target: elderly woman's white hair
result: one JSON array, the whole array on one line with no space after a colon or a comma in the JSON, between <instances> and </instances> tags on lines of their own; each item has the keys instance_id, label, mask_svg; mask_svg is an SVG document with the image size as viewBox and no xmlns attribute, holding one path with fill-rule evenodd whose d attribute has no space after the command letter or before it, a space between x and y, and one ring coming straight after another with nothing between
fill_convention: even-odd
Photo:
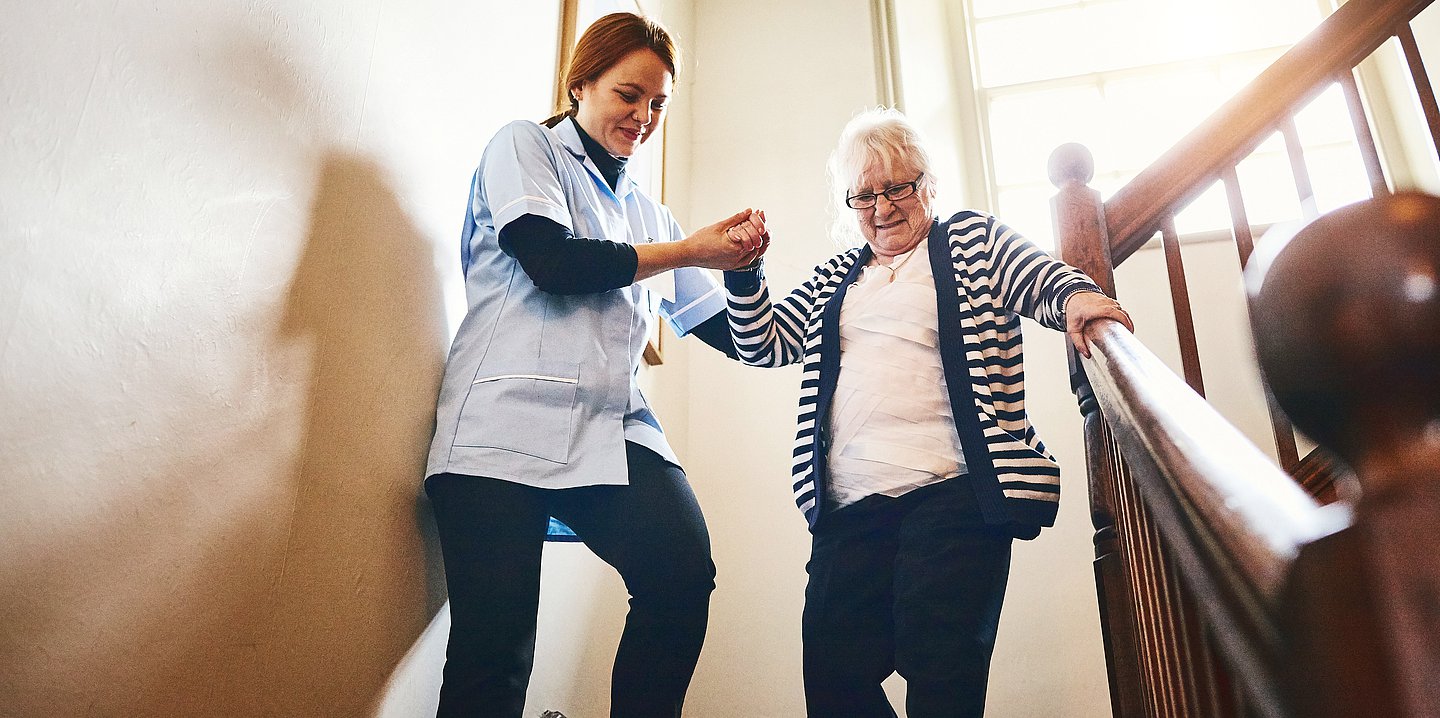
<instances>
[{"instance_id":1,"label":"elderly woman's white hair","mask_svg":"<svg viewBox=\"0 0 1440 718\"><path fill-rule=\"evenodd\" d=\"M908 165L925 175L918 188L926 201L933 201L936 177L925 138L903 113L893 108L879 107L863 111L850 120L844 128L828 162L828 173L831 190L832 232L834 240L846 247L857 246L864 241L859 228L859 213L845 205L845 198L853 190L858 179L869 165L878 164L888 170L898 164Z\"/></svg>"}]
</instances>

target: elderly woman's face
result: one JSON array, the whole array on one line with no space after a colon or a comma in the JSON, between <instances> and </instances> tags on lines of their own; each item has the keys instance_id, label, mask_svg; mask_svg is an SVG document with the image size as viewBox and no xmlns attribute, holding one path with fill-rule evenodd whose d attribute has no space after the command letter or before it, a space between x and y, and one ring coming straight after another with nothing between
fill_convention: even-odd
<instances>
[{"instance_id":1,"label":"elderly woman's face","mask_svg":"<svg viewBox=\"0 0 1440 718\"><path fill-rule=\"evenodd\" d=\"M862 234L874 252L882 258L893 257L913 249L928 233L932 220L930 183L920 176L922 172L906 161L893 162L889 168L877 161L866 166L849 194L876 194L874 206L856 210ZM903 194L910 187L899 188L907 184L920 180L909 195L897 200L892 200L885 195L888 189L892 195Z\"/></svg>"}]
</instances>

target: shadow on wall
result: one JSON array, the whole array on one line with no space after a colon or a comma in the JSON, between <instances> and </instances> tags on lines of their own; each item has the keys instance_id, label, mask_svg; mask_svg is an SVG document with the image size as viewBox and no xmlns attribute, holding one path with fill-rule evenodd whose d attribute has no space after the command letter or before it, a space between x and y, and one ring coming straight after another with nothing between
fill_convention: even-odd
<instances>
[{"instance_id":1,"label":"shadow on wall","mask_svg":"<svg viewBox=\"0 0 1440 718\"><path fill-rule=\"evenodd\" d=\"M289 290L279 342L309 342L311 355L306 421L281 569L274 575L259 683L267 695L260 709L267 715L360 715L375 703L393 669L437 613L445 598L438 541L428 507L421 503L420 485L443 361L444 328L439 287L430 248L408 221L377 166L363 159L334 152L323 161L306 247Z\"/></svg>"},{"instance_id":2,"label":"shadow on wall","mask_svg":"<svg viewBox=\"0 0 1440 718\"><path fill-rule=\"evenodd\" d=\"M410 223L375 165L347 154L324 157L301 258L286 292L278 329L271 325L270 345L224 348L228 354L260 353L261 405L218 408L197 419L195 436L172 431L153 444L104 457L114 473L84 477L50 502L75 504L75 517L21 529L0 568L0 716L358 716L370 714L393 671L444 603L437 535L419 491L443 358L443 316L431 250ZM208 436L202 423L218 421L230 426L226 433Z\"/></svg>"},{"instance_id":3,"label":"shadow on wall","mask_svg":"<svg viewBox=\"0 0 1440 718\"><path fill-rule=\"evenodd\" d=\"M24 343L47 393L4 425L24 429L23 442L6 439L0 540L0 716L360 716L368 713L397 665L441 608L443 588L437 539L419 492L444 356L446 329L433 254L377 163L333 148L359 102L330 73L308 70L313 53L286 48L285 16L268 10L184 5L93 13L71 41L82 51L17 89L12 103L37 109L35 117L76 117L70 135L42 127L49 151L34 174L68 174L43 227L53 237L86 236L109 253L105 264L70 291L44 294L65 312L28 300L35 327L5 342ZM76 264L77 242L49 242L35 262ZM45 35L51 21L36 10L11 35ZM232 25L240 13L267 26L253 39Z\"/></svg>"}]
</instances>

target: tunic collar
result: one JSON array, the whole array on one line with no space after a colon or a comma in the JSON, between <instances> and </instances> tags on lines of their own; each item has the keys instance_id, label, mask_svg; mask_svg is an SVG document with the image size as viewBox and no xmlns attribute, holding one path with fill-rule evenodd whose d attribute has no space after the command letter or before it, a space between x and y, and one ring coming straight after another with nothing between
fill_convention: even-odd
<instances>
[{"instance_id":1,"label":"tunic collar","mask_svg":"<svg viewBox=\"0 0 1440 718\"><path fill-rule=\"evenodd\" d=\"M566 148L576 159L580 160L598 183L619 200L623 199L636 189L636 185L630 178L627 171L622 170L614 190L610 188L603 175L593 161L587 154L573 117L567 117L554 127L553 130Z\"/></svg>"}]
</instances>

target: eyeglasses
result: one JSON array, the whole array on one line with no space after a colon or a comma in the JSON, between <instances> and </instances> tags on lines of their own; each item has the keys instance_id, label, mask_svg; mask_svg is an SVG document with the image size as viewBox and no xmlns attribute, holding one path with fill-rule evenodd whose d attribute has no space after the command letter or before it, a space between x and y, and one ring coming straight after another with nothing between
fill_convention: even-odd
<instances>
[{"instance_id":1,"label":"eyeglasses","mask_svg":"<svg viewBox=\"0 0 1440 718\"><path fill-rule=\"evenodd\" d=\"M848 207L858 210L874 207L877 203L879 195L883 195L887 199L893 203L909 197L917 191L919 181L923 178L923 172L915 180L886 188L879 193L870 192L847 196L845 202Z\"/></svg>"}]
</instances>

